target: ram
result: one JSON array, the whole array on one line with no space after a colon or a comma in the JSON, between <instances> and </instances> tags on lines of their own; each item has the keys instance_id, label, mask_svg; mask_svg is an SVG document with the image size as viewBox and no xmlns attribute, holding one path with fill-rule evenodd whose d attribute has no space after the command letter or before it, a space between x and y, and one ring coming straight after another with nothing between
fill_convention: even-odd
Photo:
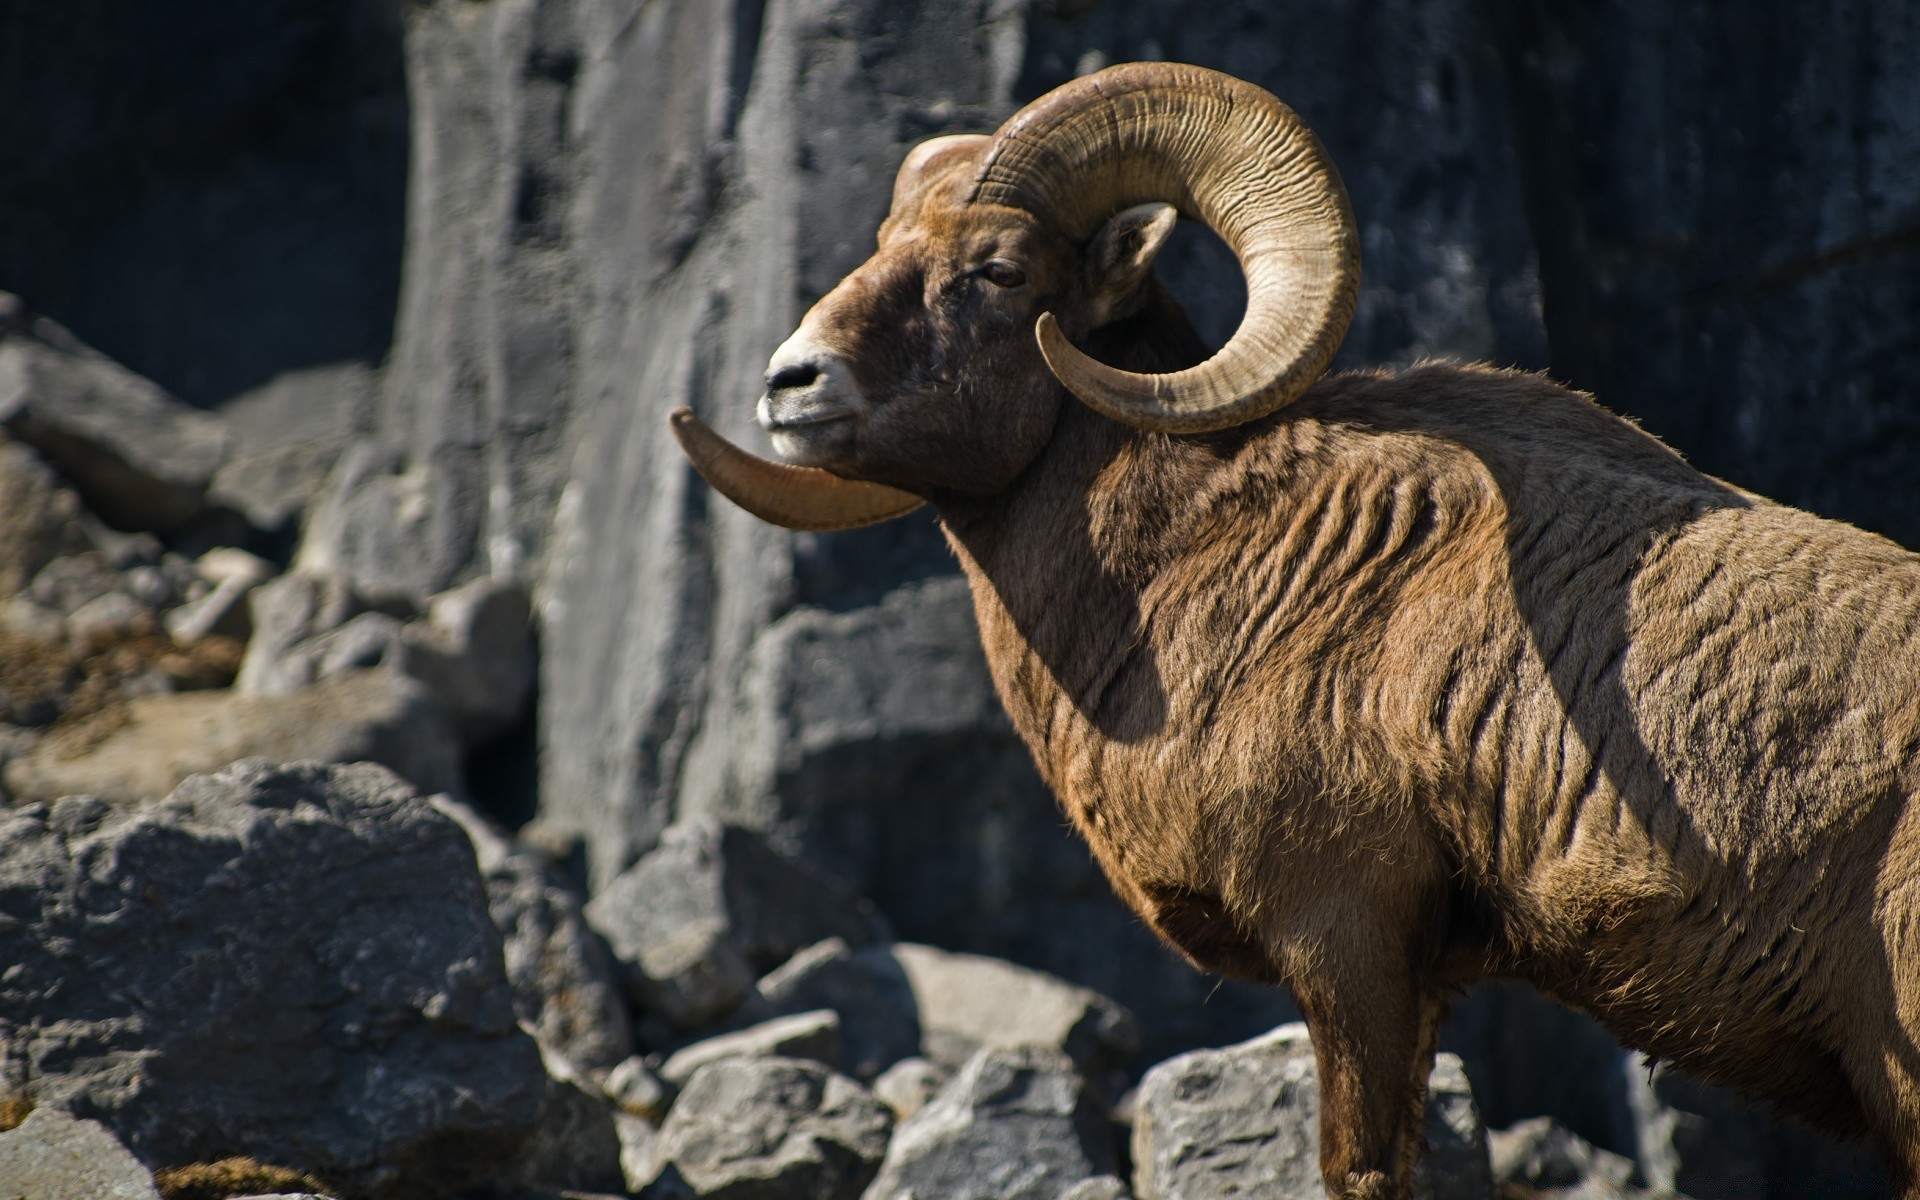
<instances>
[{"instance_id":1,"label":"ram","mask_svg":"<svg viewBox=\"0 0 1920 1200\"><path fill-rule=\"evenodd\" d=\"M752 457L680 410L673 428L707 480L752 512L795 529L851 528L932 503L967 576L997 691L1043 774L1122 898L1201 968L1291 986L1310 1025L1322 1079L1321 1168L1333 1197L1402 1200L1409 1192L1424 1085L1447 998L1483 977L1517 977L1597 1017L1626 1042L1847 1134L1873 1137L1920 1199L1920 555L1715 481L1587 398L1533 374L1442 364L1321 376L1349 322L1359 278L1355 231L1343 187L1311 132L1264 90L1197 67L1129 64L1079 79L1031 104L991 136L944 137L918 146L901 167L877 252L817 304L772 359L759 415L784 463ZM1248 282L1246 317L1211 357L1150 267L1178 215L1206 222L1235 250Z\"/></svg>"}]
</instances>

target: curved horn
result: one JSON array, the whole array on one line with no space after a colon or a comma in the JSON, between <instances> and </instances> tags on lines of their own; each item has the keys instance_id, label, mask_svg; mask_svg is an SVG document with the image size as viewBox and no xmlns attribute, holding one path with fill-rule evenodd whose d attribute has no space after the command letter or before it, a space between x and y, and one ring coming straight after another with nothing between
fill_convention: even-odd
<instances>
[{"instance_id":1,"label":"curved horn","mask_svg":"<svg viewBox=\"0 0 1920 1200\"><path fill-rule=\"evenodd\" d=\"M856 528L903 516L925 502L920 497L876 483L848 480L819 469L792 466L760 458L735 446L704 423L690 408L680 407L669 416L671 430L686 455L707 482L746 511L769 522L799 531L824 532Z\"/></svg>"},{"instance_id":2,"label":"curved horn","mask_svg":"<svg viewBox=\"0 0 1920 1200\"><path fill-rule=\"evenodd\" d=\"M1183 64L1139 63L1112 67L1066 84L1027 106L1000 127L976 177L971 200L1026 209L1084 243L1117 211L1135 204L1161 200L1215 230L1237 255L1247 282L1247 311L1231 340L1207 361L1189 369L1161 375L1126 372L1096 362L1070 344L1049 312L1037 322L1036 335L1051 371L1081 400L1113 418L1147 429L1179 433L1221 428L1257 418L1292 401L1324 371L1350 324L1360 278L1357 233L1343 184L1316 137L1292 111L1263 89L1218 72Z\"/></svg>"}]
</instances>

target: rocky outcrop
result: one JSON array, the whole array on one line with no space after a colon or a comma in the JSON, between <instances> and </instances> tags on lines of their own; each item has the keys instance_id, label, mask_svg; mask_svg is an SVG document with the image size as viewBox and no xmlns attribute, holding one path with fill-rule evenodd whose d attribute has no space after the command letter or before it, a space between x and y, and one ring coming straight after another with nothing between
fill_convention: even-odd
<instances>
[{"instance_id":1,"label":"rocky outcrop","mask_svg":"<svg viewBox=\"0 0 1920 1200\"><path fill-rule=\"evenodd\" d=\"M0 984L0 1087L107 1126L149 1164L179 1166L242 1154L298 1168L361 1196L441 1196L509 1161L540 1119L547 1079L533 1041L517 1027L499 946L466 836L387 771L374 766L276 768L255 761L189 780L164 802L132 812L86 796L15 809L0 828L0 953L11 966Z\"/></svg>"},{"instance_id":2,"label":"rocky outcrop","mask_svg":"<svg viewBox=\"0 0 1920 1200\"><path fill-rule=\"evenodd\" d=\"M726 1015L745 998L759 974L783 962L801 947L830 936L866 945L885 930L872 908L816 869L782 855L756 833L705 818L674 827L653 852L605 888L589 905L589 915L606 934L625 973L635 1003L683 1029L694 1029Z\"/></svg>"},{"instance_id":3,"label":"rocky outcrop","mask_svg":"<svg viewBox=\"0 0 1920 1200\"><path fill-rule=\"evenodd\" d=\"M35 1109L20 1125L0 1132L0 1194L43 1200L160 1200L152 1175L106 1128L94 1121L78 1119L58 1109L43 1106Z\"/></svg>"},{"instance_id":4,"label":"rocky outcrop","mask_svg":"<svg viewBox=\"0 0 1920 1200\"><path fill-rule=\"evenodd\" d=\"M249 697L227 689L135 696L45 740L5 767L6 786L22 799L47 800L74 793L95 794L128 803L161 798L190 775L212 771L243 757L264 757L274 761L377 762L392 768L416 786L431 791L461 789L459 747L443 714L423 687L389 671L357 670L284 697Z\"/></svg>"},{"instance_id":5,"label":"rocky outcrop","mask_svg":"<svg viewBox=\"0 0 1920 1200\"><path fill-rule=\"evenodd\" d=\"M1304 1026L1294 1023L1242 1045L1181 1055L1151 1069L1141 1083L1133 1132L1134 1191L1141 1200L1193 1200L1226 1194L1256 1194L1291 1200L1316 1200L1324 1194L1318 1155L1319 1092L1314 1054ZM1486 1200L1493 1189L1486 1140L1464 1071L1455 1055L1441 1054L1431 1077L1423 1132L1427 1146L1419 1167L1415 1193L1426 1200Z\"/></svg>"},{"instance_id":6,"label":"rocky outcrop","mask_svg":"<svg viewBox=\"0 0 1920 1200\"><path fill-rule=\"evenodd\" d=\"M922 1195L956 1200L1053 1200L1091 1181L1113 1177L1117 1169L1116 1138L1070 1059L1058 1050L1029 1046L1007 1049L982 1049L968 1061L935 1099L902 1124L888 1148L885 1164L862 1200L908 1200Z\"/></svg>"},{"instance_id":7,"label":"rocky outcrop","mask_svg":"<svg viewBox=\"0 0 1920 1200\"><path fill-rule=\"evenodd\" d=\"M858 1084L815 1063L777 1057L724 1059L698 1069L660 1130L654 1175L638 1192L649 1200L689 1200L693 1198L806 1197L810 1200L855 1200L872 1176L887 1148L893 1120L887 1110Z\"/></svg>"}]
</instances>

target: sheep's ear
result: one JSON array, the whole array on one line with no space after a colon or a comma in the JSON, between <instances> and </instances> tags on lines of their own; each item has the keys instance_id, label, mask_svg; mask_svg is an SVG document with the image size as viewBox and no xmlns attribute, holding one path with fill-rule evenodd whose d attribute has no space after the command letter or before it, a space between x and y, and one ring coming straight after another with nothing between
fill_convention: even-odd
<instances>
[{"instance_id":1,"label":"sheep's ear","mask_svg":"<svg viewBox=\"0 0 1920 1200\"><path fill-rule=\"evenodd\" d=\"M1127 314L1156 256L1173 230L1179 213L1170 203L1152 202L1126 208L1110 218L1087 247L1086 268L1091 297L1092 324L1095 328Z\"/></svg>"}]
</instances>

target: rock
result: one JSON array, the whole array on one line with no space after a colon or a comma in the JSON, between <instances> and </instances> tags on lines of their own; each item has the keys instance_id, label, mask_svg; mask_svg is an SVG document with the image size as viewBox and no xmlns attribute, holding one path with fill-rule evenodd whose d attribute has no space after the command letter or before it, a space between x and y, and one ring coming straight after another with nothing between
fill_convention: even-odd
<instances>
[{"instance_id":1,"label":"rock","mask_svg":"<svg viewBox=\"0 0 1920 1200\"><path fill-rule=\"evenodd\" d=\"M548 1085L535 1042L519 1029L485 895L466 836L389 772L375 765L274 767L254 760L184 782L166 801L132 813L84 796L11 810L0 829L0 957L12 965L0 982L0 1079L16 1088L29 1079L37 1102L102 1122L145 1161L186 1165L240 1154L298 1169L353 1194L385 1200L440 1197L507 1164L539 1122Z\"/></svg>"},{"instance_id":2,"label":"rock","mask_svg":"<svg viewBox=\"0 0 1920 1200\"><path fill-rule=\"evenodd\" d=\"M510 726L525 711L535 676L530 610L524 586L505 580L478 580L430 599L425 621L408 621L384 611L353 611L355 601L343 594L328 604L325 583L311 574L290 576L293 581L255 605L263 634L251 643L239 686L258 694L284 694L348 671L382 666L422 682L449 713L467 744L478 743Z\"/></svg>"},{"instance_id":3,"label":"rock","mask_svg":"<svg viewBox=\"0 0 1920 1200\"><path fill-rule=\"evenodd\" d=\"M80 504L75 496L30 449L0 436L0 512L6 513L6 521L0 524L0 598L18 593L45 565L61 555L81 551L86 543L78 522Z\"/></svg>"},{"instance_id":4,"label":"rock","mask_svg":"<svg viewBox=\"0 0 1920 1200\"><path fill-rule=\"evenodd\" d=\"M238 512L255 528L271 533L290 532L324 486L329 472L352 439L358 419L378 403L378 378L370 364L348 360L285 371L256 388L223 403L219 409L232 434L231 450L209 485L209 498Z\"/></svg>"},{"instance_id":5,"label":"rock","mask_svg":"<svg viewBox=\"0 0 1920 1200\"><path fill-rule=\"evenodd\" d=\"M1055 1200L1071 1189L1116 1173L1115 1135L1099 1111L1070 1059L1060 1051L1038 1046L983 1049L967 1062L939 1096L896 1130L881 1170L862 1200L910 1200L914 1197L939 1197L943 1200Z\"/></svg>"},{"instance_id":6,"label":"rock","mask_svg":"<svg viewBox=\"0 0 1920 1200\"><path fill-rule=\"evenodd\" d=\"M1305 1025L1295 1023L1234 1047L1190 1052L1155 1066L1144 1076L1136 1102L1132 1146L1135 1194L1142 1200L1196 1200L1228 1194L1256 1194L1280 1200L1322 1200L1325 1194L1319 1167L1317 1067ZM1424 1132L1428 1148L1417 1171L1415 1195L1430 1200L1487 1200L1492 1187L1486 1140L1458 1057L1441 1053L1430 1078Z\"/></svg>"},{"instance_id":7,"label":"rock","mask_svg":"<svg viewBox=\"0 0 1920 1200\"><path fill-rule=\"evenodd\" d=\"M654 1178L658 1169L657 1158L659 1143L659 1129L652 1120L626 1111L615 1111L614 1116L615 1128L620 1147L620 1165L628 1192L637 1194Z\"/></svg>"},{"instance_id":8,"label":"rock","mask_svg":"<svg viewBox=\"0 0 1920 1200\"><path fill-rule=\"evenodd\" d=\"M675 1052L660 1068L659 1078L670 1086L683 1087L695 1072L708 1064L730 1058L773 1056L811 1061L837 1071L841 1058L841 1033L839 1016L829 1008L777 1018L740 1031L697 1041Z\"/></svg>"},{"instance_id":9,"label":"rock","mask_svg":"<svg viewBox=\"0 0 1920 1200\"><path fill-rule=\"evenodd\" d=\"M1064 1051L1090 1080L1099 1081L1123 1068L1138 1046L1138 1033L1131 1015L1108 998L1040 972L982 956L953 953L928 946L900 942L889 949L904 971L915 998L924 1054L933 1061L957 1068L982 1047L1044 1046Z\"/></svg>"},{"instance_id":10,"label":"rock","mask_svg":"<svg viewBox=\"0 0 1920 1200\"><path fill-rule=\"evenodd\" d=\"M272 695L296 691L315 682L310 659L291 652L303 642L336 629L365 609L364 603L345 582L335 577L291 571L256 588L249 595L251 638L235 686L238 691L249 694Z\"/></svg>"},{"instance_id":11,"label":"rock","mask_svg":"<svg viewBox=\"0 0 1920 1200\"><path fill-rule=\"evenodd\" d=\"M544 1055L549 1078L541 1114L532 1136L520 1149L513 1163L500 1175L525 1187L590 1191L619 1191L626 1185L622 1165L623 1145L615 1125L615 1112L599 1089L578 1078L571 1065L553 1055Z\"/></svg>"},{"instance_id":12,"label":"rock","mask_svg":"<svg viewBox=\"0 0 1920 1200\"><path fill-rule=\"evenodd\" d=\"M899 962L882 946L854 952L843 939L832 938L804 950L754 984L754 993L735 1018L747 1021L824 1009L835 1011L841 1020L843 1068L860 1079L872 1079L896 1062L920 1053L921 1029L913 988Z\"/></svg>"},{"instance_id":13,"label":"rock","mask_svg":"<svg viewBox=\"0 0 1920 1200\"><path fill-rule=\"evenodd\" d=\"M64 626L68 636L77 639L116 639L153 633L158 625L154 611L129 595L116 591L101 595L85 603L67 615Z\"/></svg>"},{"instance_id":14,"label":"rock","mask_svg":"<svg viewBox=\"0 0 1920 1200\"><path fill-rule=\"evenodd\" d=\"M874 1174L886 1149L892 1121L885 1108L854 1081L811 1062L778 1058L729 1058L706 1065L694 1074L660 1130L655 1175L639 1193L648 1200L688 1197L807 1197L816 1200L854 1200Z\"/></svg>"},{"instance_id":15,"label":"rock","mask_svg":"<svg viewBox=\"0 0 1920 1200\"><path fill-rule=\"evenodd\" d=\"M36 1108L23 1123L0 1134L0 1195L36 1200L160 1200L151 1174L103 1125L91 1120L77 1119L60 1110L42 1105Z\"/></svg>"},{"instance_id":16,"label":"rock","mask_svg":"<svg viewBox=\"0 0 1920 1200\"><path fill-rule=\"evenodd\" d=\"M1666 1063L1651 1064L1638 1052L1629 1054L1621 1067L1635 1127L1638 1162L1647 1187L1657 1194L1676 1193L1708 1200L1743 1200L1780 1195L1884 1195L1894 1190L1882 1164L1862 1146L1840 1144L1795 1122L1776 1118L1743 1103L1733 1092L1693 1080Z\"/></svg>"},{"instance_id":17,"label":"rock","mask_svg":"<svg viewBox=\"0 0 1920 1200\"><path fill-rule=\"evenodd\" d=\"M761 836L708 818L681 823L663 835L659 846L590 901L587 917L605 936L628 974L628 988L635 1000L684 1029L695 1028L726 1013L747 995L757 974L786 960L796 949L832 935L863 945L882 935L885 929L871 908L812 867L779 854Z\"/></svg>"},{"instance_id":18,"label":"rock","mask_svg":"<svg viewBox=\"0 0 1920 1200\"><path fill-rule=\"evenodd\" d=\"M425 623L407 626L406 634L420 652L413 673L434 690L454 716L468 742L478 742L507 728L524 712L536 679L530 598L524 585L505 578L481 578L430 598Z\"/></svg>"},{"instance_id":19,"label":"rock","mask_svg":"<svg viewBox=\"0 0 1920 1200\"><path fill-rule=\"evenodd\" d=\"M41 801L80 792L129 803L159 799L191 774L214 770L239 758L260 757L275 761L378 762L391 768L425 791L458 791L461 787L459 749L443 715L421 685L385 671L362 671L333 678L301 693L283 696L250 696L223 690L137 696L63 730L5 766L5 784L18 798Z\"/></svg>"},{"instance_id":20,"label":"rock","mask_svg":"<svg viewBox=\"0 0 1920 1200\"><path fill-rule=\"evenodd\" d=\"M926 1106L952 1078L953 1071L930 1060L916 1056L903 1059L890 1066L873 1081L872 1088L875 1096L888 1106L898 1121L905 1121Z\"/></svg>"},{"instance_id":21,"label":"rock","mask_svg":"<svg viewBox=\"0 0 1920 1200\"><path fill-rule=\"evenodd\" d=\"M637 1115L656 1126L666 1115L673 1093L639 1056L633 1056L624 1060L609 1073L604 1086L605 1093L620 1111Z\"/></svg>"},{"instance_id":22,"label":"rock","mask_svg":"<svg viewBox=\"0 0 1920 1200\"><path fill-rule=\"evenodd\" d=\"M504 957L518 1015L544 1047L589 1073L610 1071L632 1055L634 1036L612 956L603 939L587 925L582 910L583 902L557 866L543 854L519 846L469 806L445 796L435 796L431 803L462 826L472 841L488 892L490 915L502 935Z\"/></svg>"},{"instance_id":23,"label":"rock","mask_svg":"<svg viewBox=\"0 0 1920 1200\"><path fill-rule=\"evenodd\" d=\"M34 333L12 332L0 339L0 422L12 438L34 447L71 479L93 510L124 529L179 530L204 511L206 488L227 453L227 433L219 419L180 403L155 384L74 340L64 330L48 331L37 322Z\"/></svg>"},{"instance_id":24,"label":"rock","mask_svg":"<svg viewBox=\"0 0 1920 1200\"><path fill-rule=\"evenodd\" d=\"M1633 1160L1594 1147L1551 1118L1541 1117L1518 1123L1508 1129L1489 1132L1488 1143L1494 1184L1504 1192L1524 1188L1527 1195L1547 1200L1641 1200L1652 1195L1632 1185L1636 1170Z\"/></svg>"},{"instance_id":25,"label":"rock","mask_svg":"<svg viewBox=\"0 0 1920 1200\"><path fill-rule=\"evenodd\" d=\"M61 614L72 614L98 598L122 593L126 582L121 572L100 552L89 550L55 559L37 573L23 593L23 597L45 608Z\"/></svg>"},{"instance_id":26,"label":"rock","mask_svg":"<svg viewBox=\"0 0 1920 1200\"><path fill-rule=\"evenodd\" d=\"M197 573L212 586L211 590L168 613L165 622L169 634L180 644L191 644L215 633L246 641L252 632L247 598L253 589L276 574L272 564L248 552L227 547L206 551L196 563Z\"/></svg>"}]
</instances>

